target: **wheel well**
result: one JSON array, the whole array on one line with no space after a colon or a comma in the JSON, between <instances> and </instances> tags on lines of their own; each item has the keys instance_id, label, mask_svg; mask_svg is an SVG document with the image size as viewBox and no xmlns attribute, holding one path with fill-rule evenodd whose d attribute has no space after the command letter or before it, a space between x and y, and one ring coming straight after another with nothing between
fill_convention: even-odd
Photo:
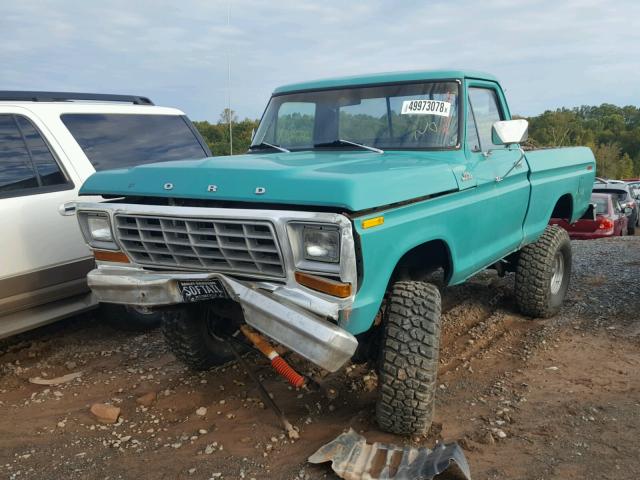
<instances>
[{"instance_id":1,"label":"wheel well","mask_svg":"<svg viewBox=\"0 0 640 480\"><path fill-rule=\"evenodd\" d=\"M433 240L414 247L403 255L398 262L388 282L386 295L370 329L358 335L358 348L352 359L356 364L368 361L376 362L379 354L383 320L387 297L394 282L402 280L432 280L431 275L441 268L444 274L441 280L444 286L448 283L453 272L453 263L448 245L442 240Z\"/></svg>"},{"instance_id":2,"label":"wheel well","mask_svg":"<svg viewBox=\"0 0 640 480\"><path fill-rule=\"evenodd\" d=\"M573 200L570 194L565 194L560 197L555 206L551 214L551 218L559 218L568 220L571 219L573 211Z\"/></svg>"},{"instance_id":3,"label":"wheel well","mask_svg":"<svg viewBox=\"0 0 640 480\"><path fill-rule=\"evenodd\" d=\"M390 280L390 284L398 280L423 280L428 276L432 274L439 269L443 269L443 283L447 284L453 272L451 254L448 245L442 240L433 240L417 246L406 252L397 263L392 276Z\"/></svg>"}]
</instances>

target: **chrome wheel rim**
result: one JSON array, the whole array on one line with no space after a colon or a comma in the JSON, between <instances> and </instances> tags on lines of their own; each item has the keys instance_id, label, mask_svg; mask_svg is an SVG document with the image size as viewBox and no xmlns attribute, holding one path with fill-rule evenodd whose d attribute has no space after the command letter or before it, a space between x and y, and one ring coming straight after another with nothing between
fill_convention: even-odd
<instances>
[{"instance_id":1,"label":"chrome wheel rim","mask_svg":"<svg viewBox=\"0 0 640 480\"><path fill-rule=\"evenodd\" d=\"M561 251L557 251L554 257L553 264L553 271L550 283L551 291L552 294L556 295L559 291L563 282L564 274L564 257Z\"/></svg>"}]
</instances>

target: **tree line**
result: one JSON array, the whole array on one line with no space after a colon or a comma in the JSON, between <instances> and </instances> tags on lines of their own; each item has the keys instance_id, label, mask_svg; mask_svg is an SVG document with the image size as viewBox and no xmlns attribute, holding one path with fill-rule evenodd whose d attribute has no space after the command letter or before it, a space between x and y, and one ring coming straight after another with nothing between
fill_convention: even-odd
<instances>
[{"instance_id":1,"label":"tree line","mask_svg":"<svg viewBox=\"0 0 640 480\"><path fill-rule=\"evenodd\" d=\"M608 178L623 178L640 177L640 108L633 106L620 107L610 104L603 104L599 106L583 106L570 109L562 108L545 112L537 116L529 117L529 143L535 147L584 145L591 148L596 158L598 176Z\"/></svg>"},{"instance_id":2,"label":"tree line","mask_svg":"<svg viewBox=\"0 0 640 480\"><path fill-rule=\"evenodd\" d=\"M529 147L551 147L585 145L593 150L597 163L597 175L608 178L621 178L640 177L640 108L633 106L620 107L610 104L603 104L599 106L584 106L573 108L561 108L527 118L529 122ZM249 119L239 120L233 110L225 109L216 123L205 121L193 122L206 141L214 156L230 155L229 128L229 120L232 122L233 154L245 153L250 145L252 132L258 127L259 119Z\"/></svg>"},{"instance_id":3,"label":"tree line","mask_svg":"<svg viewBox=\"0 0 640 480\"><path fill-rule=\"evenodd\" d=\"M229 122L231 119L233 146L233 154L241 154L246 153L251 142L252 133L258 126L259 120L246 119L239 121L234 111L225 108L218 119L217 123L211 123L207 121L193 121L194 124L207 143L214 157L230 155L230 137Z\"/></svg>"}]
</instances>

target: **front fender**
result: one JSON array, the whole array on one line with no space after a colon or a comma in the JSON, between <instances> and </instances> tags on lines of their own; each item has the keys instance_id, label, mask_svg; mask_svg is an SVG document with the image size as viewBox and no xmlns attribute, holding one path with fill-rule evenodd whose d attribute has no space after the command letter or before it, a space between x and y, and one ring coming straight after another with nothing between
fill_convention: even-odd
<instances>
[{"instance_id":1,"label":"front fender","mask_svg":"<svg viewBox=\"0 0 640 480\"><path fill-rule=\"evenodd\" d=\"M420 245L433 240L443 240L450 250L453 271L455 271L456 254L455 245L453 241L455 224L447 222L444 218L450 207L449 202L440 197L377 214L354 219L354 229L360 239L362 274L362 278L350 315L341 321L341 326L354 335L367 331L371 326L380 307L392 275L399 261L407 252ZM366 229L362 227L362 220L376 216L384 216L384 224Z\"/></svg>"}]
</instances>

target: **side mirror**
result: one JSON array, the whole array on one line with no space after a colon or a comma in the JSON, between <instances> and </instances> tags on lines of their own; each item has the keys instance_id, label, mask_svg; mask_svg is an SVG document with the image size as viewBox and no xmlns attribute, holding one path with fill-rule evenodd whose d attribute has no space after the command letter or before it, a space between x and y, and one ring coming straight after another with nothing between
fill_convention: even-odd
<instances>
[{"instance_id":1,"label":"side mirror","mask_svg":"<svg viewBox=\"0 0 640 480\"><path fill-rule=\"evenodd\" d=\"M506 145L518 144L524 142L528 137L528 121L523 119L515 119L517 120L499 121L494 123L492 127L492 142L497 145L501 144Z\"/></svg>"}]
</instances>

